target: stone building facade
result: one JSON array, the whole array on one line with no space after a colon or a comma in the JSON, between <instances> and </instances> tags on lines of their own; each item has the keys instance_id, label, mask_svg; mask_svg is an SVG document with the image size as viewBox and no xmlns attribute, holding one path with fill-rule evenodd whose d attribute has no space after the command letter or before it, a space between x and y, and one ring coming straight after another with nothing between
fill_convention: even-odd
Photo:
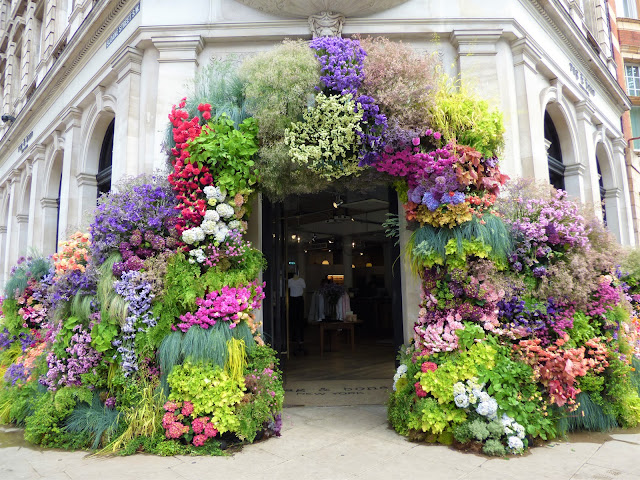
<instances>
[{"instance_id":1,"label":"stone building facade","mask_svg":"<svg viewBox=\"0 0 640 480\"><path fill-rule=\"evenodd\" d=\"M302 0L192 0L179 4L171 0L0 0L0 95L3 120L0 124L0 284L4 282L13 263L31 247L49 255L69 231L85 224L85 214L95 206L97 194L119 178L166 167L162 144L170 106L186 94L188 81L212 58L232 54L243 56L269 48L285 38L311 38L312 29L317 33L380 35L409 42L418 49L439 56L447 73L459 76L505 114L506 140L502 164L508 175L550 179L606 217L610 229L623 244L635 244L631 196L625 160L626 142L619 119L632 105L617 79L610 16L613 7L604 0L389 0L323 3L328 8L361 3L361 7L341 14L316 12L309 7L319 3ZM416 305L410 279L403 277L403 304ZM405 311L407 325L413 322Z\"/></svg>"}]
</instances>

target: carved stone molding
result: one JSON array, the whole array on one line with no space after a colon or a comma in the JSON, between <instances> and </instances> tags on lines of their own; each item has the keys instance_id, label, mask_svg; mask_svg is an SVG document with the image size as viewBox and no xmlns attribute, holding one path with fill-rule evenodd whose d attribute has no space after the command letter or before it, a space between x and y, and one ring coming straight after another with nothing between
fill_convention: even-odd
<instances>
[{"instance_id":1,"label":"carved stone molding","mask_svg":"<svg viewBox=\"0 0 640 480\"><path fill-rule=\"evenodd\" d=\"M341 36L345 18L343 15L325 11L318 14L309 16L308 21L313 38L324 37L337 37Z\"/></svg>"},{"instance_id":2,"label":"carved stone molding","mask_svg":"<svg viewBox=\"0 0 640 480\"><path fill-rule=\"evenodd\" d=\"M28 223L29 217L29 215L27 214L18 214L17 213L16 218L18 224L23 224Z\"/></svg>"},{"instance_id":3,"label":"carved stone molding","mask_svg":"<svg viewBox=\"0 0 640 480\"><path fill-rule=\"evenodd\" d=\"M57 209L59 205L59 202L57 198L47 198L45 197L40 199L40 203L42 208L45 209L50 208Z\"/></svg>"},{"instance_id":4,"label":"carved stone molding","mask_svg":"<svg viewBox=\"0 0 640 480\"><path fill-rule=\"evenodd\" d=\"M86 185L91 186L97 186L97 182L96 175L94 175L87 173L80 173L76 175L76 178L78 186L82 186Z\"/></svg>"}]
</instances>

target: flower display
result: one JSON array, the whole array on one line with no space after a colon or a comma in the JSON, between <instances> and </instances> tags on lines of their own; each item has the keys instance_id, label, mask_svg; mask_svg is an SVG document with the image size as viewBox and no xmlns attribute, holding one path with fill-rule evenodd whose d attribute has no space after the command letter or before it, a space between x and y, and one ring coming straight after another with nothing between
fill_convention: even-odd
<instances>
[{"instance_id":1,"label":"flower display","mask_svg":"<svg viewBox=\"0 0 640 480\"><path fill-rule=\"evenodd\" d=\"M52 255L52 259L55 267L56 274L60 275L70 270L77 270L81 272L85 271L88 262L90 258L90 234L76 231L67 241L61 242L59 252Z\"/></svg>"}]
</instances>

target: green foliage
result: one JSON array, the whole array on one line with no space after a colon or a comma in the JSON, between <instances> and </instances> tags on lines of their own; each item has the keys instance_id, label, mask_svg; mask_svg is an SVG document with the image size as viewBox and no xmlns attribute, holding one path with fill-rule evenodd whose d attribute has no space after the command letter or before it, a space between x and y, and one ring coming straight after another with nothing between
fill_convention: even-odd
<instances>
[{"instance_id":1,"label":"green foliage","mask_svg":"<svg viewBox=\"0 0 640 480\"><path fill-rule=\"evenodd\" d=\"M190 161L200 167L207 165L216 182L217 186L223 189L232 197L237 193L247 193L258 179L253 158L258 150L257 136L259 130L255 119L247 118L235 128L234 123L230 118L224 114L210 122L202 129L202 133L189 143Z\"/></svg>"},{"instance_id":2,"label":"green foliage","mask_svg":"<svg viewBox=\"0 0 640 480\"><path fill-rule=\"evenodd\" d=\"M575 347L582 346L587 341L599 335L596 330L590 322L590 317L586 316L582 311L578 311L574 314L573 321L573 326L567 332L570 338L569 343L570 346Z\"/></svg>"},{"instance_id":3,"label":"green foliage","mask_svg":"<svg viewBox=\"0 0 640 480\"><path fill-rule=\"evenodd\" d=\"M262 253L252 248L246 254L241 265L237 268L224 271L215 268L211 268L201 274L199 264L190 264L184 254L180 252L169 258L165 280L166 292L154 305L153 313L158 320L158 324L149 330L146 340L151 350L157 348L171 332L171 327L179 317L189 311L197 311L196 299L205 297L206 293L215 290L219 290L226 285L232 285L247 284L257 278L266 265ZM251 345L247 338L246 342L249 349Z\"/></svg>"},{"instance_id":4,"label":"green foliage","mask_svg":"<svg viewBox=\"0 0 640 480\"><path fill-rule=\"evenodd\" d=\"M164 412L162 408L165 398L161 390L156 390L152 384L134 384L133 400L124 399L119 403L125 405L120 423L127 425L118 436L99 453L115 453L124 449L129 452L132 447L135 449L129 453L135 453L138 447L136 442L145 442L137 439L154 438L162 429L162 417Z\"/></svg>"},{"instance_id":5,"label":"green foliage","mask_svg":"<svg viewBox=\"0 0 640 480\"><path fill-rule=\"evenodd\" d=\"M220 443L213 439L208 440L203 446L197 447L191 444L184 444L177 440L170 439L166 439L162 432L151 436L144 436L136 437L127 443L125 447L117 452L120 455L130 455L141 452L161 456L175 456L179 455L202 456L219 456L224 454L220 447Z\"/></svg>"},{"instance_id":6,"label":"green foliage","mask_svg":"<svg viewBox=\"0 0 640 480\"><path fill-rule=\"evenodd\" d=\"M176 366L169 375L168 382L171 389L169 399L177 401L191 401L194 407L193 413L194 417L205 415L209 416L220 433L237 430L239 423L235 413L235 408L244 395L244 380L235 380L225 373L220 367L207 364L196 364L187 362L182 365Z\"/></svg>"},{"instance_id":7,"label":"green foliage","mask_svg":"<svg viewBox=\"0 0 640 480\"><path fill-rule=\"evenodd\" d=\"M570 432L582 430L595 431L609 431L618 427L617 421L613 415L604 413L603 409L591 399L590 395L586 392L582 392L577 395L576 400L579 405L578 409L559 418L557 426L558 430L562 432Z\"/></svg>"},{"instance_id":8,"label":"green foliage","mask_svg":"<svg viewBox=\"0 0 640 480\"><path fill-rule=\"evenodd\" d=\"M483 441L489 437L490 433L487 427L487 423L481 419L477 419L469 422L468 427L471 438L477 441Z\"/></svg>"},{"instance_id":9,"label":"green foliage","mask_svg":"<svg viewBox=\"0 0 640 480\"><path fill-rule=\"evenodd\" d=\"M415 377L420 383L424 391L433 396L441 404L453 404L453 385L458 382L467 380L478 375L479 368L483 366L488 369L492 369L496 361L496 348L486 342L474 343L466 350L461 350L454 356L448 353L437 354L430 357L431 361L442 359L441 363L435 371L417 372Z\"/></svg>"},{"instance_id":10,"label":"green foliage","mask_svg":"<svg viewBox=\"0 0 640 480\"><path fill-rule=\"evenodd\" d=\"M289 153L291 160L302 167L307 168L313 173L328 180L335 179L356 173L361 169L358 165L357 148L359 141L359 135L362 131L360 124L363 115L362 110L356 112L356 104L350 96L334 95L329 96L319 93L316 97L316 105L304 113L302 121L293 123L285 132L285 144L289 146Z\"/></svg>"},{"instance_id":11,"label":"green foliage","mask_svg":"<svg viewBox=\"0 0 640 480\"><path fill-rule=\"evenodd\" d=\"M33 256L28 258L23 262L17 265L14 272L7 281L5 285L4 296L11 299L24 293L29 279L41 280L49 272L52 266L50 260L39 254L33 254Z\"/></svg>"},{"instance_id":12,"label":"green foliage","mask_svg":"<svg viewBox=\"0 0 640 480\"><path fill-rule=\"evenodd\" d=\"M248 352L255 348L255 341L247 324L243 321L231 330L226 322L219 322L207 329L203 329L199 327L192 327L185 333L175 331L166 336L158 348L158 357L162 375L162 384L166 392L166 378L176 365L179 365L188 360L192 362L209 362L222 368L226 365L228 358L228 341L234 339L243 341Z\"/></svg>"},{"instance_id":13,"label":"green foliage","mask_svg":"<svg viewBox=\"0 0 640 480\"><path fill-rule=\"evenodd\" d=\"M117 430L121 415L118 410L105 407L100 400L99 395L94 394L92 404L84 403L77 405L65 422L67 431L87 437L93 438L92 449L96 449L101 442L106 442Z\"/></svg>"},{"instance_id":14,"label":"green foliage","mask_svg":"<svg viewBox=\"0 0 640 480\"><path fill-rule=\"evenodd\" d=\"M260 139L263 144L270 145L284 137L285 130L290 124L299 120L307 109L309 97L314 95L314 89L319 83L320 65L305 41L287 41L267 52L261 53L245 61L239 71L242 81L246 82L245 91L248 112L257 120L260 127Z\"/></svg>"},{"instance_id":15,"label":"green foliage","mask_svg":"<svg viewBox=\"0 0 640 480\"><path fill-rule=\"evenodd\" d=\"M523 362L517 361L511 358L509 348L501 346L498 350L493 366L483 365L479 367L478 376L479 382L487 384L487 392L495 398L502 412L515 419L519 424L524 426L528 435L539 437L545 440L555 438L557 434L552 416L548 414L543 400L533 376L533 371L531 367Z\"/></svg>"},{"instance_id":16,"label":"green foliage","mask_svg":"<svg viewBox=\"0 0 640 480\"><path fill-rule=\"evenodd\" d=\"M488 439L483 446L483 453L490 456L505 456L506 452L505 448L499 440L495 439Z\"/></svg>"},{"instance_id":17,"label":"green foliage","mask_svg":"<svg viewBox=\"0 0 640 480\"><path fill-rule=\"evenodd\" d=\"M0 423L13 424L20 426L24 426L26 418L33 414L36 405L42 396L45 394L46 390L35 381L33 381L19 387L17 386L13 387L9 385L0 386Z\"/></svg>"},{"instance_id":18,"label":"green foliage","mask_svg":"<svg viewBox=\"0 0 640 480\"><path fill-rule=\"evenodd\" d=\"M75 435L67 431L64 425L64 421L72 412L78 402L90 402L92 398L92 392L82 387L65 387L53 394L49 391L39 399L35 405L33 414L25 419L25 438L28 442L48 447L73 448L81 448L85 446L89 439L81 435Z\"/></svg>"},{"instance_id":19,"label":"green foliage","mask_svg":"<svg viewBox=\"0 0 640 480\"><path fill-rule=\"evenodd\" d=\"M19 307L15 299L11 298L5 298L2 303L2 311L4 316L3 323L12 335L18 335L21 331L26 330L22 326L24 322L22 316L18 314Z\"/></svg>"},{"instance_id":20,"label":"green foliage","mask_svg":"<svg viewBox=\"0 0 640 480\"><path fill-rule=\"evenodd\" d=\"M458 338L458 345L460 349L466 350L470 348L477 343L476 340L481 340L485 339L486 335L484 330L479 324L471 322L463 322L464 329L456 330L456 335Z\"/></svg>"},{"instance_id":21,"label":"green foliage","mask_svg":"<svg viewBox=\"0 0 640 480\"><path fill-rule=\"evenodd\" d=\"M497 109L491 110L488 103L474 96L458 82L452 82L443 74L440 83L435 93L435 104L431 110L433 128L441 132L446 141L455 140L460 144L471 146L486 157L499 156L504 144L504 128L502 115Z\"/></svg>"},{"instance_id":22,"label":"green foliage","mask_svg":"<svg viewBox=\"0 0 640 480\"><path fill-rule=\"evenodd\" d=\"M408 424L409 429L421 431L434 434L439 434L445 432L453 432L455 426L462 423L466 420L467 416L465 411L456 407L454 403L440 403L433 398L427 397L417 399L414 410L417 414L410 417Z\"/></svg>"},{"instance_id":23,"label":"green foliage","mask_svg":"<svg viewBox=\"0 0 640 480\"><path fill-rule=\"evenodd\" d=\"M615 418L619 425L624 428L628 428L636 426L640 423L640 398L636 387L632 380L631 371L631 366L621 361L613 355L608 358L609 366L605 370L604 375L605 381L600 397L592 394L591 399L596 404L601 407L605 415L610 415Z\"/></svg>"},{"instance_id":24,"label":"green foliage","mask_svg":"<svg viewBox=\"0 0 640 480\"><path fill-rule=\"evenodd\" d=\"M416 230L411 236L407 245L407 253L410 257L412 266L415 271L438 264L443 265L451 259L460 266L460 261L464 262L467 256L489 257L500 266L506 264L506 258L512 248L511 237L504 223L500 218L490 214L485 214L482 219L486 223L481 223L476 217L454 228L435 227L425 224Z\"/></svg>"}]
</instances>

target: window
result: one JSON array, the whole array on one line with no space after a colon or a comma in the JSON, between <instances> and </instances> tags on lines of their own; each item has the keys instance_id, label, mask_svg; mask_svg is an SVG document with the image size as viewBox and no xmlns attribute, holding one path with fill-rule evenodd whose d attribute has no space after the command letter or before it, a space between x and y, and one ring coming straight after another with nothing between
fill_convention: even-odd
<instances>
[{"instance_id":1,"label":"window","mask_svg":"<svg viewBox=\"0 0 640 480\"><path fill-rule=\"evenodd\" d=\"M625 71L627 86L627 92L629 96L640 96L640 66L636 65L625 65Z\"/></svg>"},{"instance_id":2,"label":"window","mask_svg":"<svg viewBox=\"0 0 640 480\"><path fill-rule=\"evenodd\" d=\"M104 193L108 193L111 187L112 165L113 144L114 136L115 119L111 121L108 127L103 140L100 154L98 172L96 176L98 191L98 197Z\"/></svg>"},{"instance_id":3,"label":"window","mask_svg":"<svg viewBox=\"0 0 640 480\"><path fill-rule=\"evenodd\" d=\"M620 17L633 18L637 18L636 0L616 0L616 5L617 15Z\"/></svg>"},{"instance_id":4,"label":"window","mask_svg":"<svg viewBox=\"0 0 640 480\"><path fill-rule=\"evenodd\" d=\"M599 191L603 220L605 224L607 219L605 201L606 203L606 191L600 166L600 162L596 154L596 162L598 177L599 187Z\"/></svg>"},{"instance_id":5,"label":"window","mask_svg":"<svg viewBox=\"0 0 640 480\"><path fill-rule=\"evenodd\" d=\"M556 129L548 112L545 112L544 123L544 133L545 139L549 145L547 151L549 175L550 183L557 189L565 189L564 175L565 169L562 159L562 155L559 138Z\"/></svg>"}]
</instances>

